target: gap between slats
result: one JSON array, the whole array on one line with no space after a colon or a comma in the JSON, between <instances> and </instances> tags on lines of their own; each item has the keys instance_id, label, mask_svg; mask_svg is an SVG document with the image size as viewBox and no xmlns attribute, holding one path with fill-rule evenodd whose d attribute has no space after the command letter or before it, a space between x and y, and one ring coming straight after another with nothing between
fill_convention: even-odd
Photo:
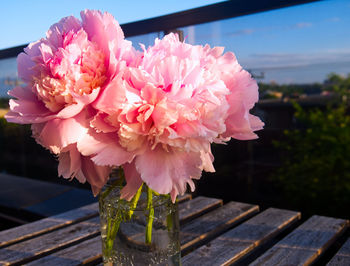
<instances>
[{"instance_id":1,"label":"gap between slats","mask_svg":"<svg viewBox=\"0 0 350 266\"><path fill-rule=\"evenodd\" d=\"M327 266L346 266L350 265L350 236L349 238L350 232L348 232L348 236L346 241L343 243L342 244L340 248L328 263Z\"/></svg>"}]
</instances>

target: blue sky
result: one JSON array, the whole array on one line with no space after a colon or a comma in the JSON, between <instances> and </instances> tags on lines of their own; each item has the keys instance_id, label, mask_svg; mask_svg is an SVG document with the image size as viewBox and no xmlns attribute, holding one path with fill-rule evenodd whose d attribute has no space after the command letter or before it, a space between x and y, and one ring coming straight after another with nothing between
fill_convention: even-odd
<instances>
[{"instance_id":1,"label":"blue sky","mask_svg":"<svg viewBox=\"0 0 350 266\"><path fill-rule=\"evenodd\" d=\"M150 1L140 0L68 0L12 0L1 2L0 31L0 49L6 48L27 43L39 39L44 36L49 26L57 22L63 17L71 15L78 17L81 10L88 9L96 9L113 14L120 24L126 23L176 12L214 3L222 1L214 0L154 0Z\"/></svg>"},{"instance_id":2,"label":"blue sky","mask_svg":"<svg viewBox=\"0 0 350 266\"><path fill-rule=\"evenodd\" d=\"M212 46L224 46L227 51L233 51L242 65L246 68L253 69L272 69L276 73L276 69L291 68L298 68L318 64L317 71L306 71L296 76L297 69L292 70L294 76L284 79L279 82L310 82L314 80L321 81L329 73L333 71L342 74L350 73L350 0L329 0L311 3L219 21L198 25L183 28L186 38L186 42L203 45L208 43ZM29 2L22 0L15 0L2 3L2 11L0 33L0 49L23 44L33 41L45 36L46 30L53 24L65 16L72 15L79 17L79 11L87 8L111 12L120 24L171 13L196 7L200 5L207 5L220 1L210 0L203 1L193 0L120 1L106 0L93 1L69 0L51 1L33 0ZM150 34L146 36L130 38L136 47L140 41L148 45L152 43L157 34Z\"/></svg>"}]
</instances>

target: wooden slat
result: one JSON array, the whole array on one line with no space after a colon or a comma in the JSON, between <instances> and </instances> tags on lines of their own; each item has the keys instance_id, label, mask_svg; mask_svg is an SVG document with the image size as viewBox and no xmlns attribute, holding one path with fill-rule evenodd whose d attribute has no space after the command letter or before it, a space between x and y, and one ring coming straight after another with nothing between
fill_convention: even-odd
<instances>
[{"instance_id":1,"label":"wooden slat","mask_svg":"<svg viewBox=\"0 0 350 266\"><path fill-rule=\"evenodd\" d=\"M192 200L182 203L180 208L179 209L179 215L181 218L181 223L185 223L188 221L206 213L211 210L219 207L223 205L223 201L219 199L218 199L199 196Z\"/></svg>"},{"instance_id":2,"label":"wooden slat","mask_svg":"<svg viewBox=\"0 0 350 266\"><path fill-rule=\"evenodd\" d=\"M327 265L328 266L349 266L350 264L350 237L343 245L341 248L331 260Z\"/></svg>"},{"instance_id":3,"label":"wooden slat","mask_svg":"<svg viewBox=\"0 0 350 266\"><path fill-rule=\"evenodd\" d=\"M0 232L0 247L8 246L8 245L34 237L45 233L50 232L59 228L67 226L74 223L88 219L98 215L98 203L92 203L94 204L87 205L80 208L76 209L57 215L53 216L30 223L6 230Z\"/></svg>"},{"instance_id":4,"label":"wooden slat","mask_svg":"<svg viewBox=\"0 0 350 266\"><path fill-rule=\"evenodd\" d=\"M187 229L193 228L193 237L188 237L187 233L186 235L181 234L180 237L185 237L185 240L181 239L182 247L181 245L182 250L190 245L186 241L191 241L194 243L198 243L200 237L206 238L212 235L215 230L223 229L226 221L226 226L231 225L258 211L258 206L234 202L223 207L214 212L204 215L207 218L200 217L190 223L191 225ZM85 263L94 261L95 262L101 259L101 236L96 237L60 251L54 253L48 256L35 261L32 265L53 265L79 265ZM200 219L203 222L207 221L208 226L207 230L211 230L211 232L207 232L203 227L200 222L194 222ZM212 219L209 218L211 213L213 213ZM78 250L84 250L80 254ZM195 214L197 212L193 210ZM180 221L182 219L180 215ZM231 215L231 217L226 217ZM183 231L182 227L181 231Z\"/></svg>"},{"instance_id":5,"label":"wooden slat","mask_svg":"<svg viewBox=\"0 0 350 266\"><path fill-rule=\"evenodd\" d=\"M101 261L102 257L101 242L101 236L98 236L91 239L85 241L78 244L49 255L39 259L25 265L30 265L34 266L38 265L53 266L63 265L66 266L71 265L69 266L85 264L92 262Z\"/></svg>"},{"instance_id":6,"label":"wooden slat","mask_svg":"<svg viewBox=\"0 0 350 266\"><path fill-rule=\"evenodd\" d=\"M295 222L300 219L301 213L285 210L270 208L261 213L238 226L212 240L206 245L201 247L183 258L183 265L229 265L237 261L253 251L258 247L265 243L277 234Z\"/></svg>"},{"instance_id":7,"label":"wooden slat","mask_svg":"<svg viewBox=\"0 0 350 266\"><path fill-rule=\"evenodd\" d=\"M6 230L0 232L0 248L22 241L29 239L42 234L50 232L55 230L93 217L98 216L98 203L93 203L76 209L43 219L27 224ZM191 199L193 197L189 194L185 194L182 196L178 196L178 202L180 203L185 202Z\"/></svg>"},{"instance_id":8,"label":"wooden slat","mask_svg":"<svg viewBox=\"0 0 350 266\"><path fill-rule=\"evenodd\" d=\"M319 216L313 216L275 245L250 265L309 265L316 261L324 252L346 229L348 227L349 221L341 219Z\"/></svg>"},{"instance_id":9,"label":"wooden slat","mask_svg":"<svg viewBox=\"0 0 350 266\"><path fill-rule=\"evenodd\" d=\"M5 248L0 250L0 263L20 263L31 260L35 258L44 256L64 247L70 245L74 242L80 241L84 239L90 238L99 233L99 216L90 220L83 222L55 231L37 237ZM213 201L207 201L205 197L196 201L198 206L205 210L213 207ZM181 222L184 219L190 219L198 214L197 210L193 210L193 214L188 211L180 213L179 217ZM90 244L92 248L89 252L89 257L87 260L95 258L90 254L96 254L92 250L99 250L99 256L101 256L101 248L96 249L94 245ZM188 206L188 202L186 200L190 198L189 196L185 196L179 206L180 210L184 206ZM61 253L66 254L64 250L57 255L61 259ZM67 250L73 250L74 253L75 248L73 247ZM98 245L101 246L100 240L98 240ZM89 228L87 228L86 223L89 223ZM69 232L75 232L72 234ZM53 239L57 239L54 242ZM42 260L46 261L44 258ZM84 241L83 245L85 245Z\"/></svg>"},{"instance_id":10,"label":"wooden slat","mask_svg":"<svg viewBox=\"0 0 350 266\"><path fill-rule=\"evenodd\" d=\"M210 241L214 237L227 230L235 224L243 220L248 218L259 211L259 207L255 205L248 204L236 202L229 202L222 207L215 210L200 217L188 223L181 227L181 231L180 235L181 241L181 249L182 255L184 255L194 248L199 246L206 242Z\"/></svg>"},{"instance_id":11,"label":"wooden slat","mask_svg":"<svg viewBox=\"0 0 350 266\"><path fill-rule=\"evenodd\" d=\"M40 236L0 249L0 264L4 264L7 265L15 263L20 264L29 261L33 259L44 255L66 246L71 245L88 237L92 237L98 235L100 231L99 230L100 228L99 217L96 217L61 229Z\"/></svg>"}]
</instances>

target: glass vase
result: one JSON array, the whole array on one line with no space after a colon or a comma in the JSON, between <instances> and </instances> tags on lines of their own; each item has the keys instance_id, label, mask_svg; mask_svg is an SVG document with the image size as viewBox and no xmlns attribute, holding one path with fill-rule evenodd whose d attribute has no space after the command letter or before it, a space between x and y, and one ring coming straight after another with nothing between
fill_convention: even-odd
<instances>
[{"instance_id":1,"label":"glass vase","mask_svg":"<svg viewBox=\"0 0 350 266\"><path fill-rule=\"evenodd\" d=\"M99 203L102 243L103 261L104 265L181 265L180 245L179 236L179 220L177 203L173 204L170 199L169 195L159 195L152 191L144 184L131 201L120 199L121 182L112 178L106 185L100 194L99 199Z\"/></svg>"}]
</instances>

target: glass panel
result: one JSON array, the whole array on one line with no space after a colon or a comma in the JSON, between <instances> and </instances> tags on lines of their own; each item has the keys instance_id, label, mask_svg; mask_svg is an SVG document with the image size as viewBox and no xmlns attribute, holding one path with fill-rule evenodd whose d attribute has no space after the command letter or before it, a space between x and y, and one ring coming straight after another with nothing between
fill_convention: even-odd
<instances>
[{"instance_id":1,"label":"glass panel","mask_svg":"<svg viewBox=\"0 0 350 266\"><path fill-rule=\"evenodd\" d=\"M4 97L8 97L7 92L9 90L13 88L20 83L18 82L17 77L17 68L16 57L12 57L12 58L1 59L0 62L0 98Z\"/></svg>"},{"instance_id":2,"label":"glass panel","mask_svg":"<svg viewBox=\"0 0 350 266\"><path fill-rule=\"evenodd\" d=\"M209 44L213 46L224 46L226 51L233 51L244 68L249 69L256 75L265 77L260 80L265 83L273 81L279 83L303 83L322 82L331 71L341 74L347 74L350 70L350 49L349 18L350 6L349 1L324 1L245 16L181 28L183 29L186 42L193 44Z\"/></svg>"},{"instance_id":3,"label":"glass panel","mask_svg":"<svg viewBox=\"0 0 350 266\"><path fill-rule=\"evenodd\" d=\"M135 49L140 50L141 50L140 43L144 44L146 48L149 46L154 44L154 40L157 38L161 38L163 35L163 33L159 32L152 32L152 33L141 35L130 37L125 38L130 41L132 41L132 43Z\"/></svg>"}]
</instances>

